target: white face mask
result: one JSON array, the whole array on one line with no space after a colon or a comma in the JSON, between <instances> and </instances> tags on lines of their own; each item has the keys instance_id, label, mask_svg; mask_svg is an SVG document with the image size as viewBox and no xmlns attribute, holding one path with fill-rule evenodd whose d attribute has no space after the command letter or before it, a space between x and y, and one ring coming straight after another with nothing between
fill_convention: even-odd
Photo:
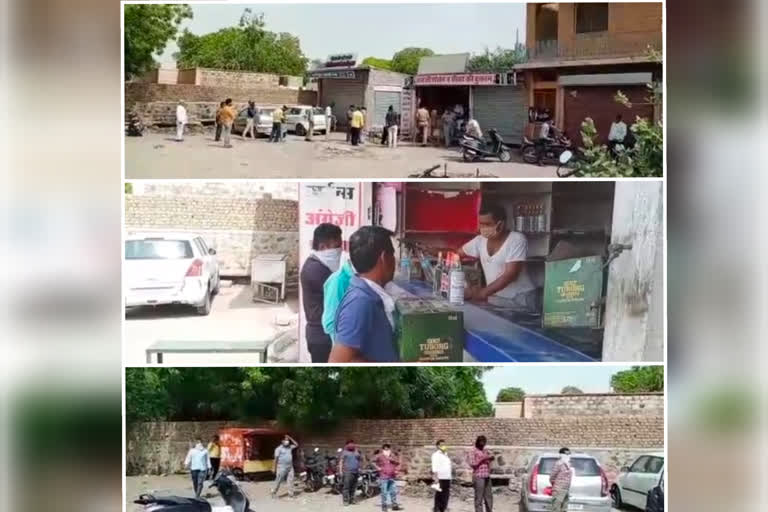
<instances>
[{"instance_id":1,"label":"white face mask","mask_svg":"<svg viewBox=\"0 0 768 512\"><path fill-rule=\"evenodd\" d=\"M385 450L384 449L383 454L388 457L391 453L390 450Z\"/></svg>"},{"instance_id":2,"label":"white face mask","mask_svg":"<svg viewBox=\"0 0 768 512\"><path fill-rule=\"evenodd\" d=\"M564 454L562 454L561 457L561 461L567 464L570 462L570 455Z\"/></svg>"},{"instance_id":3,"label":"white face mask","mask_svg":"<svg viewBox=\"0 0 768 512\"><path fill-rule=\"evenodd\" d=\"M314 255L327 267L333 272L337 271L340 266L342 253L342 249L340 248L336 248L314 251Z\"/></svg>"}]
</instances>

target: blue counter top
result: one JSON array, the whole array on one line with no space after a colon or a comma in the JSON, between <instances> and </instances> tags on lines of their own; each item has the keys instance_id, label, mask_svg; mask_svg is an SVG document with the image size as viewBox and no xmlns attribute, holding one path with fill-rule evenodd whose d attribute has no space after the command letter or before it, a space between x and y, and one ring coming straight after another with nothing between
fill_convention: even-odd
<instances>
[{"instance_id":1,"label":"blue counter top","mask_svg":"<svg viewBox=\"0 0 768 512\"><path fill-rule=\"evenodd\" d=\"M465 332L465 351L479 362L593 362L599 360L601 332L588 329L544 329L535 325L540 325L540 317L502 313L494 307L483 304L466 303L456 308L463 312ZM432 287L421 281L401 281L397 280L393 283L408 294L419 297L432 297Z\"/></svg>"}]
</instances>

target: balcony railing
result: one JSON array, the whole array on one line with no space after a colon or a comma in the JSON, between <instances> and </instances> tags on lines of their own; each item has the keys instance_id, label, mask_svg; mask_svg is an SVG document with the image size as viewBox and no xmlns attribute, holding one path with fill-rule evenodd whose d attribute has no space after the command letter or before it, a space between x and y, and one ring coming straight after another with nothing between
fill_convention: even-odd
<instances>
[{"instance_id":1,"label":"balcony railing","mask_svg":"<svg viewBox=\"0 0 768 512\"><path fill-rule=\"evenodd\" d=\"M534 46L527 48L528 61L565 60L600 58L636 57L644 57L648 55L650 49L661 51L662 45L662 35L655 36L628 34L615 35L606 33L596 34L577 34L574 38L562 44L557 40L541 40L536 42Z\"/></svg>"}]
</instances>

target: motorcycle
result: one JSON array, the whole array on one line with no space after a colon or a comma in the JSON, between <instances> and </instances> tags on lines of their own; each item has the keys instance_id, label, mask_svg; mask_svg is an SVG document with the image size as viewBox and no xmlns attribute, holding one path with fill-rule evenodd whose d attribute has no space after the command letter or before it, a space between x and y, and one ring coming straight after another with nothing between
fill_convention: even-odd
<instances>
[{"instance_id":1,"label":"motorcycle","mask_svg":"<svg viewBox=\"0 0 768 512\"><path fill-rule=\"evenodd\" d=\"M216 487L224 500L225 506L214 507L206 500L202 498L177 496L176 495L158 496L151 494L142 494L133 502L143 506L145 512L248 512L250 504L248 498L240 488L232 474L225 470L221 472L209 486L209 488Z\"/></svg>"},{"instance_id":2,"label":"motorcycle","mask_svg":"<svg viewBox=\"0 0 768 512\"><path fill-rule=\"evenodd\" d=\"M145 129L145 127L139 115L134 112L130 112L127 117L126 135L131 136L143 136Z\"/></svg>"},{"instance_id":3,"label":"motorcycle","mask_svg":"<svg viewBox=\"0 0 768 512\"><path fill-rule=\"evenodd\" d=\"M324 477L325 469L320 461L319 448L314 448L312 454L306 456L304 462L304 470L299 474L304 483L305 489L308 492L315 492L324 486Z\"/></svg>"},{"instance_id":4,"label":"motorcycle","mask_svg":"<svg viewBox=\"0 0 768 512\"><path fill-rule=\"evenodd\" d=\"M549 139L543 143L541 159L542 163L554 163L558 162L559 158L563 151L570 150L572 143L565 133L556 134L554 139ZM534 164L539 162L539 153L537 143L532 141L524 136L521 148L521 153L523 160L527 163Z\"/></svg>"},{"instance_id":5,"label":"motorcycle","mask_svg":"<svg viewBox=\"0 0 768 512\"><path fill-rule=\"evenodd\" d=\"M488 157L496 157L502 162L509 162L512 157L509 145L505 144L502 138L494 128L489 131L489 140L485 140L465 133L459 143L462 153L463 159L468 162L478 161Z\"/></svg>"},{"instance_id":6,"label":"motorcycle","mask_svg":"<svg viewBox=\"0 0 768 512\"><path fill-rule=\"evenodd\" d=\"M373 498L380 489L380 480L378 471L374 469L365 469L360 472L360 476L358 480L358 488L366 498Z\"/></svg>"},{"instance_id":7,"label":"motorcycle","mask_svg":"<svg viewBox=\"0 0 768 512\"><path fill-rule=\"evenodd\" d=\"M325 473L322 480L323 486L327 486L331 487L331 491L336 494L340 494L342 489L342 481L341 476L338 472L338 456L330 455L332 456L326 455L325 458L326 462L325 469Z\"/></svg>"}]
</instances>

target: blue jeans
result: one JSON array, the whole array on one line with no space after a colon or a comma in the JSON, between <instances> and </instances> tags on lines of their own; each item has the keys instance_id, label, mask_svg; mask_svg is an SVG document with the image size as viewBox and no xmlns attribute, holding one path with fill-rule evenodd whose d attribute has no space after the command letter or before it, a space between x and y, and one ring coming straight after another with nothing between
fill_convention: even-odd
<instances>
[{"instance_id":1,"label":"blue jeans","mask_svg":"<svg viewBox=\"0 0 768 512\"><path fill-rule=\"evenodd\" d=\"M394 506L398 504L397 499L397 488L395 480L392 478L383 478L380 480L381 492L381 503L382 507L387 507L387 496L389 496L389 505Z\"/></svg>"}]
</instances>

